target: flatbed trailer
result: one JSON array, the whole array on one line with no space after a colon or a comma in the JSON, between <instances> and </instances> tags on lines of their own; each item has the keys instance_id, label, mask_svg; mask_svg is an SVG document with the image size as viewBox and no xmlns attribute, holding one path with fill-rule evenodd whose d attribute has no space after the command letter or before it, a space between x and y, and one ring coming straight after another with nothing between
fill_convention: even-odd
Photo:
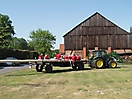
<instances>
[{"instance_id":1,"label":"flatbed trailer","mask_svg":"<svg viewBox=\"0 0 132 99\"><path fill-rule=\"evenodd\" d=\"M83 59L76 61L74 61L66 59L59 59L61 60L55 59L27 59L25 60L0 60L0 63L11 62L18 62L23 63L27 62L31 65L35 63L36 65L36 71L38 72L42 72L42 71L45 67L45 71L49 73L52 72L53 68L53 66L66 67L70 66L73 68L71 69L77 70L75 69L83 70L84 68L84 63L88 63L86 62L89 60Z\"/></svg>"}]
</instances>

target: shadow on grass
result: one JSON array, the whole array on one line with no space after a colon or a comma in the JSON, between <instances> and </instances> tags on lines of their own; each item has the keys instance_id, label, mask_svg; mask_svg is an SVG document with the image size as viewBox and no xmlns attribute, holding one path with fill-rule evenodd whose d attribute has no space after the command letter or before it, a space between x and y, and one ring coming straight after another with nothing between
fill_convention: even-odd
<instances>
[{"instance_id":1,"label":"shadow on grass","mask_svg":"<svg viewBox=\"0 0 132 99\"><path fill-rule=\"evenodd\" d=\"M21 84L25 86L38 87L46 87L46 85L42 84L36 84L24 83L25 84Z\"/></svg>"},{"instance_id":2,"label":"shadow on grass","mask_svg":"<svg viewBox=\"0 0 132 99\"><path fill-rule=\"evenodd\" d=\"M26 65L27 64L23 64L15 65L6 65L6 64L3 66L8 67L22 67Z\"/></svg>"},{"instance_id":3,"label":"shadow on grass","mask_svg":"<svg viewBox=\"0 0 132 99\"><path fill-rule=\"evenodd\" d=\"M109 68L111 67L106 67L102 69L116 69L121 68L121 67Z\"/></svg>"},{"instance_id":4,"label":"shadow on grass","mask_svg":"<svg viewBox=\"0 0 132 99\"><path fill-rule=\"evenodd\" d=\"M91 70L91 68L85 68L82 70L80 70L76 69L78 70L68 69L58 70L54 70L50 73L54 73L52 74L57 73L69 72L76 71L82 71ZM45 70L44 73L47 73Z\"/></svg>"},{"instance_id":5,"label":"shadow on grass","mask_svg":"<svg viewBox=\"0 0 132 99\"><path fill-rule=\"evenodd\" d=\"M8 74L5 76L27 76L32 75L36 75L36 73L26 73L28 74L24 73L22 74Z\"/></svg>"},{"instance_id":6,"label":"shadow on grass","mask_svg":"<svg viewBox=\"0 0 132 99\"><path fill-rule=\"evenodd\" d=\"M82 70L78 70L68 69L58 70L54 70L50 73L52 74L61 73L67 72L80 71L84 71L91 70L91 68L86 68ZM27 73L19 74L8 74L5 76L27 76L34 75L38 75L37 71L32 73L29 73L25 74ZM46 71L42 71L42 73L48 73ZM40 73L41 73L41 72L40 71Z\"/></svg>"},{"instance_id":7,"label":"shadow on grass","mask_svg":"<svg viewBox=\"0 0 132 99\"><path fill-rule=\"evenodd\" d=\"M108 67L104 67L102 68L92 68L95 69L109 69L107 70L112 69L118 69L123 67L118 67L112 68Z\"/></svg>"}]
</instances>

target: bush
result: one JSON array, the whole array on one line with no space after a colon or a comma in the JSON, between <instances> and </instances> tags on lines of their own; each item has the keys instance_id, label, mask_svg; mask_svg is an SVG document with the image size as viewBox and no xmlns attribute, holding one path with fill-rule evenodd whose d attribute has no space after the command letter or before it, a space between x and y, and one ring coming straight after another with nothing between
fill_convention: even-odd
<instances>
[{"instance_id":1,"label":"bush","mask_svg":"<svg viewBox=\"0 0 132 99\"><path fill-rule=\"evenodd\" d=\"M38 53L34 51L24 50L19 50L5 49L0 49L0 59L5 59L7 57L16 57L18 59L33 59L38 56Z\"/></svg>"}]
</instances>

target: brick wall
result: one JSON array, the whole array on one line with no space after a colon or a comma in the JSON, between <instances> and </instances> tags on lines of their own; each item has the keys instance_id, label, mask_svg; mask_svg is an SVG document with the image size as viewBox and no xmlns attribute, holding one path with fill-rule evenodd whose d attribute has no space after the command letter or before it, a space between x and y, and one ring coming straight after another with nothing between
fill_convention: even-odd
<instances>
[{"instance_id":1,"label":"brick wall","mask_svg":"<svg viewBox=\"0 0 132 99\"><path fill-rule=\"evenodd\" d=\"M75 51L68 50L64 51L64 44L60 44L60 47L59 52L61 53L65 53L66 55L70 55L72 51L72 56L74 54L78 54L79 55L83 58L87 58L88 54L87 52L91 53L93 51L91 50L87 50L85 47L81 50L73 50ZM132 50L130 49L127 49L123 50L112 50L118 53L128 52L132 52ZM107 53L110 53L112 51L111 47L108 47L107 51L106 49ZM97 48L96 46L94 50L98 50L98 46Z\"/></svg>"},{"instance_id":2,"label":"brick wall","mask_svg":"<svg viewBox=\"0 0 132 99\"><path fill-rule=\"evenodd\" d=\"M64 44L60 44L59 53L64 53Z\"/></svg>"}]
</instances>

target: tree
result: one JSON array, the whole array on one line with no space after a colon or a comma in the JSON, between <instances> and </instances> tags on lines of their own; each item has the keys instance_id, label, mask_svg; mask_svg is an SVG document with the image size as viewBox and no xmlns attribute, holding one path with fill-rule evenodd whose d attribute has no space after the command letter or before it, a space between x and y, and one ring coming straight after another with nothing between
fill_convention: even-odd
<instances>
[{"instance_id":1,"label":"tree","mask_svg":"<svg viewBox=\"0 0 132 99\"><path fill-rule=\"evenodd\" d=\"M132 25L130 28L130 34L132 34Z\"/></svg>"},{"instance_id":2,"label":"tree","mask_svg":"<svg viewBox=\"0 0 132 99\"><path fill-rule=\"evenodd\" d=\"M9 48L9 43L15 33L14 30L13 26L12 25L11 26L12 22L7 15L4 15L0 14L0 48Z\"/></svg>"},{"instance_id":3,"label":"tree","mask_svg":"<svg viewBox=\"0 0 132 99\"><path fill-rule=\"evenodd\" d=\"M54 51L53 49L49 55L51 57L55 57L58 52L59 54L59 49L54 49Z\"/></svg>"},{"instance_id":4,"label":"tree","mask_svg":"<svg viewBox=\"0 0 132 99\"><path fill-rule=\"evenodd\" d=\"M26 50L30 48L26 45L28 45L26 40L24 38L20 38L14 37L13 36L11 44L11 48L16 49Z\"/></svg>"},{"instance_id":5,"label":"tree","mask_svg":"<svg viewBox=\"0 0 132 99\"><path fill-rule=\"evenodd\" d=\"M56 37L51 34L53 33L51 33L47 30L37 29L39 30L33 31L31 32L29 37L30 37L31 40L29 40L29 43L28 43L30 47L34 47L34 50L38 52L39 53L50 54L51 53L51 49L55 47L53 45L55 44L56 38Z\"/></svg>"}]
</instances>

